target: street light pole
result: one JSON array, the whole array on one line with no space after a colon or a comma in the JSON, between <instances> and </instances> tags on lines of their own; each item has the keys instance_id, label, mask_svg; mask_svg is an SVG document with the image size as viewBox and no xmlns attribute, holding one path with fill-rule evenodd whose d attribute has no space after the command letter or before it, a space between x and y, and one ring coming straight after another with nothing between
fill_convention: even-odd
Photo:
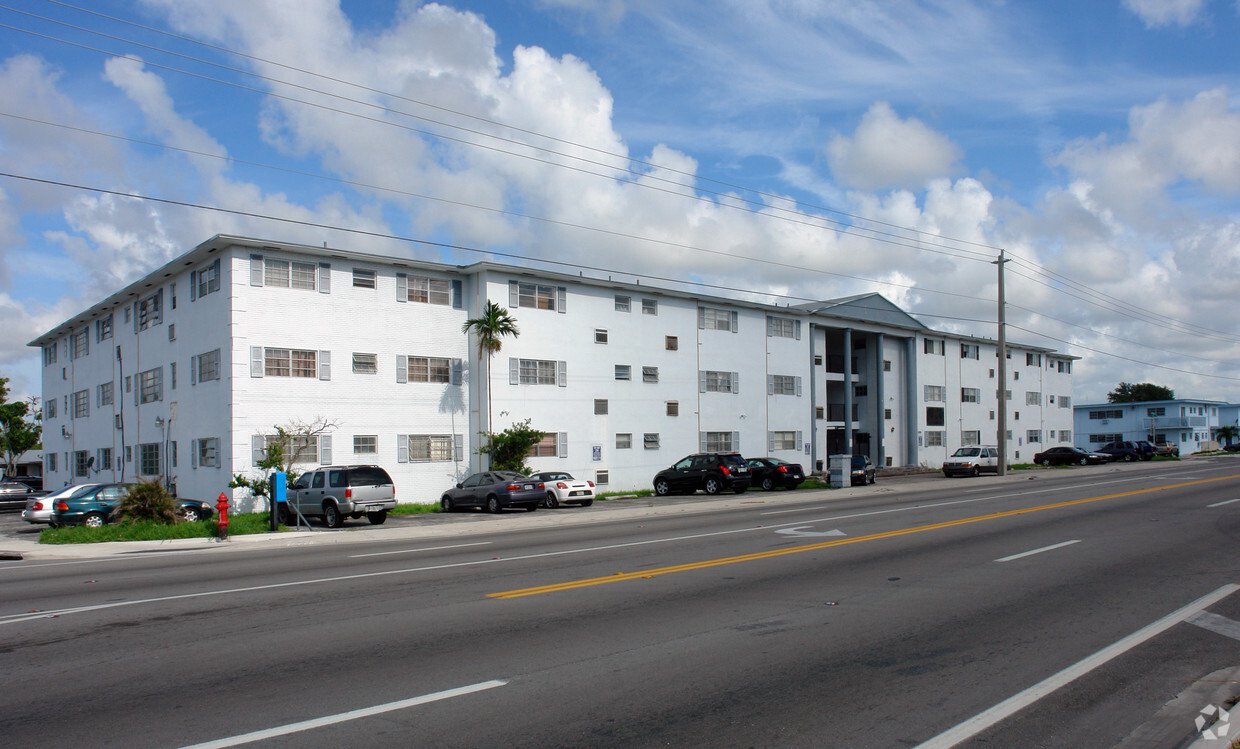
<instances>
[{"instance_id":1,"label":"street light pole","mask_svg":"<svg viewBox=\"0 0 1240 749\"><path fill-rule=\"evenodd\" d=\"M1000 250L998 259L992 263L998 267L998 375L998 431L997 435L998 459L997 469L999 477L1006 475L1007 461L1007 416L1006 389L1007 359L1004 274L1005 255L1004 250Z\"/></svg>"}]
</instances>

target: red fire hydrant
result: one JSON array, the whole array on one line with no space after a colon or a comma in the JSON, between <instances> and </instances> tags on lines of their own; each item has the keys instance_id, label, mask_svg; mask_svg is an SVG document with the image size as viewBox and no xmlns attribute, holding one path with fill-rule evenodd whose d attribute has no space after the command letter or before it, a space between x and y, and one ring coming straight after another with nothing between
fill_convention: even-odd
<instances>
[{"instance_id":1,"label":"red fire hydrant","mask_svg":"<svg viewBox=\"0 0 1240 749\"><path fill-rule=\"evenodd\" d=\"M227 540L229 523L228 514L229 501L225 493L221 493L215 505L218 515L217 525L219 530L219 540Z\"/></svg>"}]
</instances>

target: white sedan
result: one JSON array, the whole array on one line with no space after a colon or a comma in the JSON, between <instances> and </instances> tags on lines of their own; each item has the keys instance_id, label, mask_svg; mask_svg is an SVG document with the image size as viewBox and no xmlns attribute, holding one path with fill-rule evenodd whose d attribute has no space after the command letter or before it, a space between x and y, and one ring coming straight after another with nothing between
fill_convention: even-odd
<instances>
[{"instance_id":1,"label":"white sedan","mask_svg":"<svg viewBox=\"0 0 1240 749\"><path fill-rule=\"evenodd\" d=\"M531 478L544 483L547 491L543 506L547 508L555 508L563 504L577 504L583 507L592 505L595 494L595 486L592 481L575 479L570 473L555 471L548 471L532 475Z\"/></svg>"}]
</instances>

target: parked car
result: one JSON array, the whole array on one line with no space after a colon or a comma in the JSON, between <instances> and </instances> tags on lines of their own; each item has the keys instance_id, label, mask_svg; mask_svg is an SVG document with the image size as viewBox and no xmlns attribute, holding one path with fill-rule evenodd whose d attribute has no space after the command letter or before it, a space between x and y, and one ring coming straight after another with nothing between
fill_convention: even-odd
<instances>
[{"instance_id":1,"label":"parked car","mask_svg":"<svg viewBox=\"0 0 1240 749\"><path fill-rule=\"evenodd\" d=\"M851 485L864 485L876 483L876 469L871 463L868 457L863 455L853 455L851 462Z\"/></svg>"},{"instance_id":2,"label":"parked car","mask_svg":"<svg viewBox=\"0 0 1240 749\"><path fill-rule=\"evenodd\" d=\"M712 496L726 490L741 494L751 485L751 472L744 458L738 453L700 453L687 456L669 467L657 473L652 482L657 495L664 496L674 493L692 493L701 489Z\"/></svg>"},{"instance_id":3,"label":"parked car","mask_svg":"<svg viewBox=\"0 0 1240 749\"><path fill-rule=\"evenodd\" d=\"M977 476L983 471L998 473L998 448L993 446L965 446L957 449L943 464L942 471L946 477L959 476Z\"/></svg>"},{"instance_id":4,"label":"parked car","mask_svg":"<svg viewBox=\"0 0 1240 749\"><path fill-rule=\"evenodd\" d=\"M5 480L13 480L25 484L33 489L37 492L44 490L43 476L39 476L17 475L19 476L5 478Z\"/></svg>"},{"instance_id":5,"label":"parked car","mask_svg":"<svg viewBox=\"0 0 1240 749\"><path fill-rule=\"evenodd\" d=\"M84 525L91 527L99 527L109 522L134 484L106 483L84 485L84 491L67 494L58 498L54 502L49 524L53 527Z\"/></svg>"},{"instance_id":6,"label":"parked car","mask_svg":"<svg viewBox=\"0 0 1240 749\"><path fill-rule=\"evenodd\" d=\"M374 465L322 466L299 476L288 492L288 508L280 508L280 523L290 522L294 510L307 517L320 517L328 528L337 528L343 525L345 518L360 519L364 514L372 525L384 524L388 511L396 507L394 483L384 468Z\"/></svg>"},{"instance_id":7,"label":"parked car","mask_svg":"<svg viewBox=\"0 0 1240 749\"><path fill-rule=\"evenodd\" d=\"M22 509L30 495L35 493L34 489L23 483L15 481L2 481L0 485L0 507L7 509Z\"/></svg>"},{"instance_id":8,"label":"parked car","mask_svg":"<svg viewBox=\"0 0 1240 749\"><path fill-rule=\"evenodd\" d=\"M502 509L510 507L521 507L528 511L535 511L546 499L546 483L516 472L510 471L488 471L473 474L442 495L440 504L443 511L448 512L471 507L483 508L492 513L499 513Z\"/></svg>"},{"instance_id":9,"label":"parked car","mask_svg":"<svg viewBox=\"0 0 1240 749\"><path fill-rule=\"evenodd\" d=\"M1222 448L1225 452L1240 452L1240 442L1236 442L1228 445Z\"/></svg>"},{"instance_id":10,"label":"parked car","mask_svg":"<svg viewBox=\"0 0 1240 749\"><path fill-rule=\"evenodd\" d=\"M800 485L805 479L804 471L800 464L789 463L780 459L771 457L749 458L747 462L751 473L751 486L759 486L764 490L772 490L777 487L793 489Z\"/></svg>"},{"instance_id":11,"label":"parked car","mask_svg":"<svg viewBox=\"0 0 1240 749\"><path fill-rule=\"evenodd\" d=\"M21 516L25 521L34 524L51 524L54 503L58 500L86 493L101 485L93 483L65 487L50 494L32 494L27 501Z\"/></svg>"},{"instance_id":12,"label":"parked car","mask_svg":"<svg viewBox=\"0 0 1240 749\"><path fill-rule=\"evenodd\" d=\"M1180 453L1178 444L1162 442L1154 445L1156 456L1165 457L1173 457L1178 458Z\"/></svg>"},{"instance_id":13,"label":"parked car","mask_svg":"<svg viewBox=\"0 0 1240 749\"><path fill-rule=\"evenodd\" d=\"M1111 460L1109 454L1086 451L1077 447L1067 446L1057 446L1036 454L1033 459L1034 463L1045 466L1060 465L1079 465L1107 463Z\"/></svg>"},{"instance_id":14,"label":"parked car","mask_svg":"<svg viewBox=\"0 0 1240 749\"><path fill-rule=\"evenodd\" d=\"M193 522L211 519L215 513L214 505L200 500L192 499L183 499L179 498L176 500L178 513L188 522Z\"/></svg>"},{"instance_id":15,"label":"parked car","mask_svg":"<svg viewBox=\"0 0 1240 749\"><path fill-rule=\"evenodd\" d=\"M576 479L571 474L560 471L548 471L532 474L530 478L544 483L546 490L543 506L549 509L553 509L563 504L575 504L585 507L591 506L595 496L595 485L593 481Z\"/></svg>"},{"instance_id":16,"label":"parked car","mask_svg":"<svg viewBox=\"0 0 1240 749\"><path fill-rule=\"evenodd\" d=\"M1152 458L1152 454L1145 455L1134 442L1123 441L1108 443L1094 452L1107 454L1111 456L1112 461L1120 461L1131 462L1139 460L1147 460Z\"/></svg>"}]
</instances>

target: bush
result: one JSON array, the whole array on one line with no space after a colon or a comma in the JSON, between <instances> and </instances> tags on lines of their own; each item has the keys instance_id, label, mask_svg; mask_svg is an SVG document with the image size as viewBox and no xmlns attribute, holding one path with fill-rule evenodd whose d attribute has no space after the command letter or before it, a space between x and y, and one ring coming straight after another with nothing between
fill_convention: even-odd
<instances>
[{"instance_id":1,"label":"bush","mask_svg":"<svg viewBox=\"0 0 1240 749\"><path fill-rule=\"evenodd\" d=\"M180 519L176 511L176 503L158 478L142 482L132 487L117 509L116 514L117 521L122 523L149 522L157 524L170 525L177 523Z\"/></svg>"}]
</instances>

